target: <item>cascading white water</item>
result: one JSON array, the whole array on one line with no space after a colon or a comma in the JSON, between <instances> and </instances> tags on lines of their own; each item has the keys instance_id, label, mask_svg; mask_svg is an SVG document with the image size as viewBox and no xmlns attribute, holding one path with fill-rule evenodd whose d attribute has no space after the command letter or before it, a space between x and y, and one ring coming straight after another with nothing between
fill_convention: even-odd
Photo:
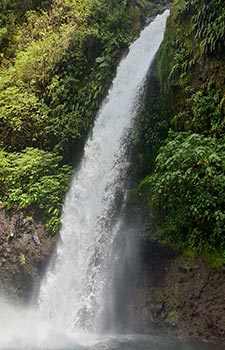
<instances>
[{"instance_id":1,"label":"cascading white water","mask_svg":"<svg viewBox=\"0 0 225 350\"><path fill-rule=\"evenodd\" d=\"M115 198L119 195L125 195L123 189L123 176L121 176L128 166L125 154L126 136L132 125L138 104L138 96L143 86L151 63L159 47L163 37L166 21L169 11L165 11L163 15L158 16L148 27L144 29L139 38L130 48L128 55L120 64L111 89L97 117L92 133L85 147L85 152L80 168L75 173L64 207L62 221L61 240L57 247L57 256L53 266L49 267L45 279L42 284L38 302L41 315L46 319L68 330L83 329L97 332L104 302L104 289L109 271L109 265L113 242L120 224L119 220L114 220L116 212Z\"/></svg>"},{"instance_id":2,"label":"cascading white water","mask_svg":"<svg viewBox=\"0 0 225 350\"><path fill-rule=\"evenodd\" d=\"M102 335L76 332L79 328L96 330L100 321L100 316L105 303L104 296L109 297L105 310L109 311L113 301L113 291L111 297L104 292L104 288L110 278L110 274L115 266L109 266L109 262L117 259L116 254L111 261L114 240L121 229L127 232L126 221L122 222L123 218L119 215L125 200L126 191L125 187L128 164L126 154L127 136L137 109L138 95L143 86L148 69L162 39L168 10L163 15L158 17L149 27L145 29L135 44L131 46L129 55L119 66L118 73L108 97L99 114L92 135L87 144L84 158L79 171L75 175L65 204L63 218L62 241L57 248L57 259L49 269L45 280L42 285L39 298L39 305L40 313L34 308L23 308L10 304L0 296L0 350L126 350L134 349L187 350L224 350L224 346L186 342L137 335L119 336ZM126 249L119 249L125 254L130 247L128 243Z\"/></svg>"}]
</instances>

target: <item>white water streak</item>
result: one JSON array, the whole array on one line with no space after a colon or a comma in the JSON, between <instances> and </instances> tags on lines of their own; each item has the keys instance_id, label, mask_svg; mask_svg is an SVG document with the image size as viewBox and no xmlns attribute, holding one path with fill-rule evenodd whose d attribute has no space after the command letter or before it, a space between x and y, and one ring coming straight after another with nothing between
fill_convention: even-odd
<instances>
[{"instance_id":1,"label":"white water streak","mask_svg":"<svg viewBox=\"0 0 225 350\"><path fill-rule=\"evenodd\" d=\"M85 152L80 169L76 171L64 207L62 221L61 240L57 248L57 257L54 268L49 268L45 280L42 285L39 298L39 306L42 316L47 320L51 320L59 326L68 329L86 329L94 331L98 330L98 324L103 302L103 292L107 276L107 266L112 248L112 244L116 234L119 223L112 225L112 220L115 213L114 202L118 192L123 191L123 179L120 174L128 167L125 155L125 140L127 131L131 128L137 107L139 93L143 86L149 69L162 40L169 10L162 15L158 16L141 34L140 38L130 47L129 53L119 66L117 71L117 75L110 90L105 102L97 117L93 132L86 145Z\"/></svg>"}]
</instances>

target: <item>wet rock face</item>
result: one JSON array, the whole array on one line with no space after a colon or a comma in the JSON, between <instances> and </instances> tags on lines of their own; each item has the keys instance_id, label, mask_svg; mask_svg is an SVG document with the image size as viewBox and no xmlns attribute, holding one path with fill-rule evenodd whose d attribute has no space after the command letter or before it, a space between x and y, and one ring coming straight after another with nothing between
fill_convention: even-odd
<instances>
[{"instance_id":1,"label":"wet rock face","mask_svg":"<svg viewBox=\"0 0 225 350\"><path fill-rule=\"evenodd\" d=\"M0 286L6 297L12 300L23 302L26 302L30 298L32 293L38 288L41 277L46 267L47 263L55 245L56 237L49 237L41 224L33 221L31 217L27 217L19 210L14 210L9 214L7 214L4 208L0 208Z\"/></svg>"},{"instance_id":2,"label":"wet rock face","mask_svg":"<svg viewBox=\"0 0 225 350\"><path fill-rule=\"evenodd\" d=\"M149 333L159 335L165 335L206 341L216 343L225 344L225 268L208 268L200 258L191 262L188 257L181 257L168 255L168 251L163 255L163 247L158 247L154 244L154 253L146 259L142 260L142 267L137 285L133 292L132 304L130 308L133 322L132 327L136 332L143 333Z\"/></svg>"}]
</instances>

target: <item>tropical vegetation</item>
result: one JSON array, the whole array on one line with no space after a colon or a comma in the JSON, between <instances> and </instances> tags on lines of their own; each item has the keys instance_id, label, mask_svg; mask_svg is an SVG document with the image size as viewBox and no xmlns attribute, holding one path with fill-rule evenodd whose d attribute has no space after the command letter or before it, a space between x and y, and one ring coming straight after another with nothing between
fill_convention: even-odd
<instances>
[{"instance_id":1,"label":"tropical vegetation","mask_svg":"<svg viewBox=\"0 0 225 350\"><path fill-rule=\"evenodd\" d=\"M0 5L0 126L1 204L8 208L18 207L28 211L31 216L44 219L47 228L53 232L57 232L60 224L59 220L63 199L70 180L74 159L78 157L83 142L94 120L97 111L109 87L115 72L117 63L131 42L137 36L144 21L144 12L152 14L158 10L160 1L156 3L145 0L135 2L126 0L20 0L3 0Z\"/></svg>"},{"instance_id":2,"label":"tropical vegetation","mask_svg":"<svg viewBox=\"0 0 225 350\"><path fill-rule=\"evenodd\" d=\"M200 254L219 256L219 264L225 263L225 213L224 209L225 163L225 144L224 133L225 101L224 97L225 51L225 12L223 2L219 1L175 0L171 10L171 15L168 22L164 40L159 53L157 61L159 84L158 96L153 96L141 124L145 124L145 131L140 131L138 136L142 145L146 149L144 177L141 183L141 191L147 194L150 210L154 212L158 227L158 234L162 241L178 249L191 249ZM147 149L151 149L151 158Z\"/></svg>"}]
</instances>

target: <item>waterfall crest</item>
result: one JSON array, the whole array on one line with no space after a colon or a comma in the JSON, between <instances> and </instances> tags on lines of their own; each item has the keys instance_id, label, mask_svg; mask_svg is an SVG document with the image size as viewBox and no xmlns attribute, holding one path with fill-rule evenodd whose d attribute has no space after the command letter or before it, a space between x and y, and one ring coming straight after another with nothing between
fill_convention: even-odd
<instances>
[{"instance_id":1,"label":"waterfall crest","mask_svg":"<svg viewBox=\"0 0 225 350\"><path fill-rule=\"evenodd\" d=\"M110 270L110 263L113 243L121 224L119 213L125 202L126 192L125 188L126 172L129 163L126 154L127 135L132 126L138 107L138 97L144 85L148 71L163 38L166 21L169 11L165 11L163 15L158 16L149 26L144 29L135 43L131 45L128 55L119 65L116 77L105 101L97 117L92 133L87 142L80 168L76 170L63 209L61 239L57 246L56 257L49 268L40 290L38 304L42 317L58 326L71 331L81 329L95 332L99 331L104 303L104 289Z\"/></svg>"}]
</instances>

